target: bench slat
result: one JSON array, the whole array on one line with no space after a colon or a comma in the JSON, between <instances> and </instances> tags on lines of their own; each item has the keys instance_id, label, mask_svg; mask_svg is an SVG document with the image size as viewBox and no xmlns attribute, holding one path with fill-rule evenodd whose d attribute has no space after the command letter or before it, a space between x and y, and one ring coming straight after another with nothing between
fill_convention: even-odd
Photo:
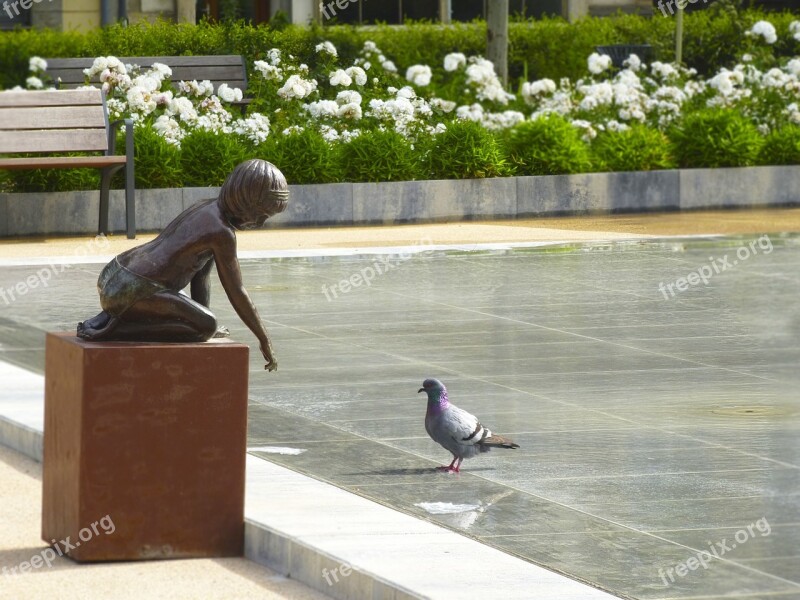
<instances>
[{"instance_id":1,"label":"bench slat","mask_svg":"<svg viewBox=\"0 0 800 600\"><path fill-rule=\"evenodd\" d=\"M223 66L228 65L243 66L243 59L241 55L204 55L200 56L162 56L140 57L118 57L123 64L137 64L143 67L150 67L153 63L157 62L171 66L201 66L214 65ZM48 73L52 68L79 69L89 68L94 63L94 58L80 57L78 58L45 58L48 65Z\"/></svg>"},{"instance_id":2,"label":"bench slat","mask_svg":"<svg viewBox=\"0 0 800 600\"><path fill-rule=\"evenodd\" d=\"M173 73L171 80L175 83L181 80L210 80L217 88L222 82L245 91L247 86L246 72L242 55L212 55L204 56L119 57L124 64L137 64L144 69L149 68L153 63L158 62L168 65ZM61 88L73 88L86 84L83 70L90 67L95 59L91 58L68 58L66 59L45 59L48 64L47 74L55 80L60 79ZM99 82L96 75L91 82Z\"/></svg>"},{"instance_id":3,"label":"bench slat","mask_svg":"<svg viewBox=\"0 0 800 600\"><path fill-rule=\"evenodd\" d=\"M247 86L247 81L242 78L241 72L229 72L226 67L203 70L198 77L198 72L194 70L186 70L174 69L171 79L173 83L183 80L187 81L208 79L214 84L215 90L221 83L225 83L232 87L240 88L244 92ZM71 71L65 71L47 72L52 76L54 81L60 80L61 89L69 89L86 85L85 79L81 70ZM91 81L91 85L99 85L99 81L95 79Z\"/></svg>"},{"instance_id":4,"label":"bench slat","mask_svg":"<svg viewBox=\"0 0 800 600\"><path fill-rule=\"evenodd\" d=\"M71 157L46 157L24 158L0 158L0 168L11 170L24 170L40 168L98 168L122 164L125 164L127 158L123 155L115 155L113 156L93 156Z\"/></svg>"},{"instance_id":5,"label":"bench slat","mask_svg":"<svg viewBox=\"0 0 800 600\"><path fill-rule=\"evenodd\" d=\"M228 67L209 67L202 71L201 77L198 77L198 71L188 68L179 68L173 69L173 74L171 78L172 82L199 80L210 80L214 85L216 90L221 83L226 83L232 87L238 87L244 91L246 87L246 81L242 77L242 73Z\"/></svg>"},{"instance_id":6,"label":"bench slat","mask_svg":"<svg viewBox=\"0 0 800 600\"><path fill-rule=\"evenodd\" d=\"M101 90L97 89L90 90L69 90L56 92L50 91L0 91L0 107L44 107L59 106L102 105L102 99Z\"/></svg>"},{"instance_id":7,"label":"bench slat","mask_svg":"<svg viewBox=\"0 0 800 600\"><path fill-rule=\"evenodd\" d=\"M107 134L105 128L95 129L28 130L22 131L5 131L0 138L0 153L29 153L88 151L106 151L108 143Z\"/></svg>"},{"instance_id":8,"label":"bench slat","mask_svg":"<svg viewBox=\"0 0 800 600\"><path fill-rule=\"evenodd\" d=\"M98 128L105 127L105 113L102 104L88 106L59 106L43 108L39 107L7 108L0 107L0 131L7 130L33 130Z\"/></svg>"}]
</instances>

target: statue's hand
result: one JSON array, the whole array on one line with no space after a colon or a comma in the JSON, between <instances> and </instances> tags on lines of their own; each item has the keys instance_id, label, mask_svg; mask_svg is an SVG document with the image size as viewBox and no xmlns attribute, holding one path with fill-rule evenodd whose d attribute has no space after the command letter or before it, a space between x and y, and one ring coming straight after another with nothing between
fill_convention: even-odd
<instances>
[{"instance_id":1,"label":"statue's hand","mask_svg":"<svg viewBox=\"0 0 800 600\"><path fill-rule=\"evenodd\" d=\"M225 326L220 325L212 337L215 338L221 338L230 337L230 333L229 329Z\"/></svg>"},{"instance_id":2,"label":"statue's hand","mask_svg":"<svg viewBox=\"0 0 800 600\"><path fill-rule=\"evenodd\" d=\"M269 341L263 341L260 346L261 351L264 358L267 362L265 365L265 370L272 371L277 370L278 364L270 344Z\"/></svg>"}]
</instances>

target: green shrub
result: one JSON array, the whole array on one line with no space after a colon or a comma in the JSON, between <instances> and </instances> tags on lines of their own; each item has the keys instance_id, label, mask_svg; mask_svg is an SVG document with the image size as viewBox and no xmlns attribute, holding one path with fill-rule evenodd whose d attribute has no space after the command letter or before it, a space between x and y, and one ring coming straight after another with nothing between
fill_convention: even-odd
<instances>
[{"instance_id":1,"label":"green shrub","mask_svg":"<svg viewBox=\"0 0 800 600\"><path fill-rule=\"evenodd\" d=\"M464 120L458 120L448 124L444 132L428 138L427 151L429 177L436 179L462 179L496 177L512 174L503 152L495 136L478 123Z\"/></svg>"},{"instance_id":2,"label":"green shrub","mask_svg":"<svg viewBox=\"0 0 800 600\"><path fill-rule=\"evenodd\" d=\"M401 181L427 178L424 168L424 159L402 135L392 130L375 130L366 132L347 142L336 144L336 159L342 171L343 179L347 181L358 182Z\"/></svg>"},{"instance_id":3,"label":"green shrub","mask_svg":"<svg viewBox=\"0 0 800 600\"><path fill-rule=\"evenodd\" d=\"M25 86L25 81L29 74L29 58L33 56L48 57L74 57L88 56L87 41L89 34L80 32L70 31L63 32L59 31L36 29L24 29L20 28L12 31L4 31L0 33L0 89L10 88L19 85Z\"/></svg>"},{"instance_id":4,"label":"green shrub","mask_svg":"<svg viewBox=\"0 0 800 600\"><path fill-rule=\"evenodd\" d=\"M800 164L800 126L794 125L787 125L779 129L772 131L766 138L759 154L758 160L758 164L769 165L795 165Z\"/></svg>"},{"instance_id":5,"label":"green shrub","mask_svg":"<svg viewBox=\"0 0 800 600\"><path fill-rule=\"evenodd\" d=\"M70 191L99 189L100 181L100 173L98 169L90 168L66 169L52 169L16 170L8 172L5 184L9 191L18 192L37 192ZM86 156L85 154L73 153L64 153L63 156Z\"/></svg>"},{"instance_id":6,"label":"green shrub","mask_svg":"<svg viewBox=\"0 0 800 600\"><path fill-rule=\"evenodd\" d=\"M719 0L704 10L698 10L686 15L684 22L683 49L683 60L686 65L695 68L703 75L711 75L722 66L732 66L745 43L745 23L734 6L725 0ZM757 10L758 17L752 21L763 19L763 14ZM668 19L658 18L659 21L675 21L673 17ZM670 57L670 61L674 56L674 50Z\"/></svg>"},{"instance_id":7,"label":"green shrub","mask_svg":"<svg viewBox=\"0 0 800 600\"><path fill-rule=\"evenodd\" d=\"M679 166L683 168L709 168L750 166L756 164L759 151L763 143L763 137L753 123L746 117L734 110L713 108L707 108L687 114L667 132L672 143L673 153Z\"/></svg>"},{"instance_id":8,"label":"green shrub","mask_svg":"<svg viewBox=\"0 0 800 600\"><path fill-rule=\"evenodd\" d=\"M644 41L639 39L625 39L615 32L616 18L607 19L583 18L571 24L560 18L547 18L530 23L512 23L509 27L509 76L511 80L534 80L542 78L550 78L558 82L561 77L576 79L586 74L588 56L594 52L597 45L627 42L633 43ZM484 55L485 50L479 52Z\"/></svg>"},{"instance_id":9,"label":"green shrub","mask_svg":"<svg viewBox=\"0 0 800 600\"><path fill-rule=\"evenodd\" d=\"M587 144L582 140L580 131L567 120L557 115L550 116L524 122L505 132L505 143L511 162L516 168L518 175L543 175L587 172L590 168L591 163Z\"/></svg>"},{"instance_id":10,"label":"green shrub","mask_svg":"<svg viewBox=\"0 0 800 600\"><path fill-rule=\"evenodd\" d=\"M305 129L301 131L296 131L288 135L274 134L256 149L256 157L272 162L280 169L290 184L305 184L334 182L339 181L339 174L334 165L332 147L316 130Z\"/></svg>"},{"instance_id":11,"label":"green shrub","mask_svg":"<svg viewBox=\"0 0 800 600\"><path fill-rule=\"evenodd\" d=\"M183 175L180 149L169 143L150 126L140 127L135 128L134 140L135 164L135 184L137 189L183 187ZM115 187L124 187L124 169L115 176ZM124 136L120 135L117 142L117 154L125 154Z\"/></svg>"},{"instance_id":12,"label":"green shrub","mask_svg":"<svg viewBox=\"0 0 800 600\"><path fill-rule=\"evenodd\" d=\"M635 124L625 131L609 131L599 132L597 137L591 143L591 152L595 170L604 171L630 171L667 169L674 168L675 162L670 149L668 137L660 131L640 124Z\"/></svg>"},{"instance_id":13,"label":"green shrub","mask_svg":"<svg viewBox=\"0 0 800 600\"><path fill-rule=\"evenodd\" d=\"M204 130L196 129L181 140L181 163L184 186L191 187L221 186L228 174L241 162L254 157L254 150L240 138L236 136L216 133Z\"/></svg>"}]
</instances>

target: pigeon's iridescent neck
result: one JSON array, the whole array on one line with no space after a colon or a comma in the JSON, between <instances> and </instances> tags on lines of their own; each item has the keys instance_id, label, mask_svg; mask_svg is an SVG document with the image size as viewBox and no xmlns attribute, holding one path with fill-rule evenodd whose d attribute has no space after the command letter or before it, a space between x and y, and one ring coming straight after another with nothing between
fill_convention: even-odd
<instances>
[{"instance_id":1,"label":"pigeon's iridescent neck","mask_svg":"<svg viewBox=\"0 0 800 600\"><path fill-rule=\"evenodd\" d=\"M429 415L437 415L442 413L446 409L450 406L446 390L444 390L439 395L438 399L434 399L429 396L428 402L427 411Z\"/></svg>"}]
</instances>

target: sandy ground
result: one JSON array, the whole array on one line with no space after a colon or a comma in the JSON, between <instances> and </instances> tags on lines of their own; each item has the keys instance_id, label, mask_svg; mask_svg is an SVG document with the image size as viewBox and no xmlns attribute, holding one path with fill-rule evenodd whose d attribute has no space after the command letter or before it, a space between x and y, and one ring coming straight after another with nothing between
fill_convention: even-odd
<instances>
[{"instance_id":1,"label":"sandy ground","mask_svg":"<svg viewBox=\"0 0 800 600\"><path fill-rule=\"evenodd\" d=\"M41 465L5 447L0 446L0 521L2 528L0 539L0 599L26 600L79 598L84 599L96 598L122 600L197 598L227 600L323 600L329 597L243 558L179 560L96 564L78 564L66 558L57 558L49 568L45 565L20 575L11 575L10 570L42 552L47 546L40 540L41 510Z\"/></svg>"},{"instance_id":2,"label":"sandy ground","mask_svg":"<svg viewBox=\"0 0 800 600\"><path fill-rule=\"evenodd\" d=\"M752 234L800 231L800 208L786 209L733 210L542 218L538 219L483 221L395 226L277 228L238 234L239 249L243 251L415 245L421 243L444 244L462 244L490 242L580 241L616 239L649 236L714 234ZM109 236L106 243L97 243L92 236L0 239L0 258L62 256L80 253L111 255L153 239L154 234L139 234L135 240L127 240L124 235Z\"/></svg>"}]
</instances>

